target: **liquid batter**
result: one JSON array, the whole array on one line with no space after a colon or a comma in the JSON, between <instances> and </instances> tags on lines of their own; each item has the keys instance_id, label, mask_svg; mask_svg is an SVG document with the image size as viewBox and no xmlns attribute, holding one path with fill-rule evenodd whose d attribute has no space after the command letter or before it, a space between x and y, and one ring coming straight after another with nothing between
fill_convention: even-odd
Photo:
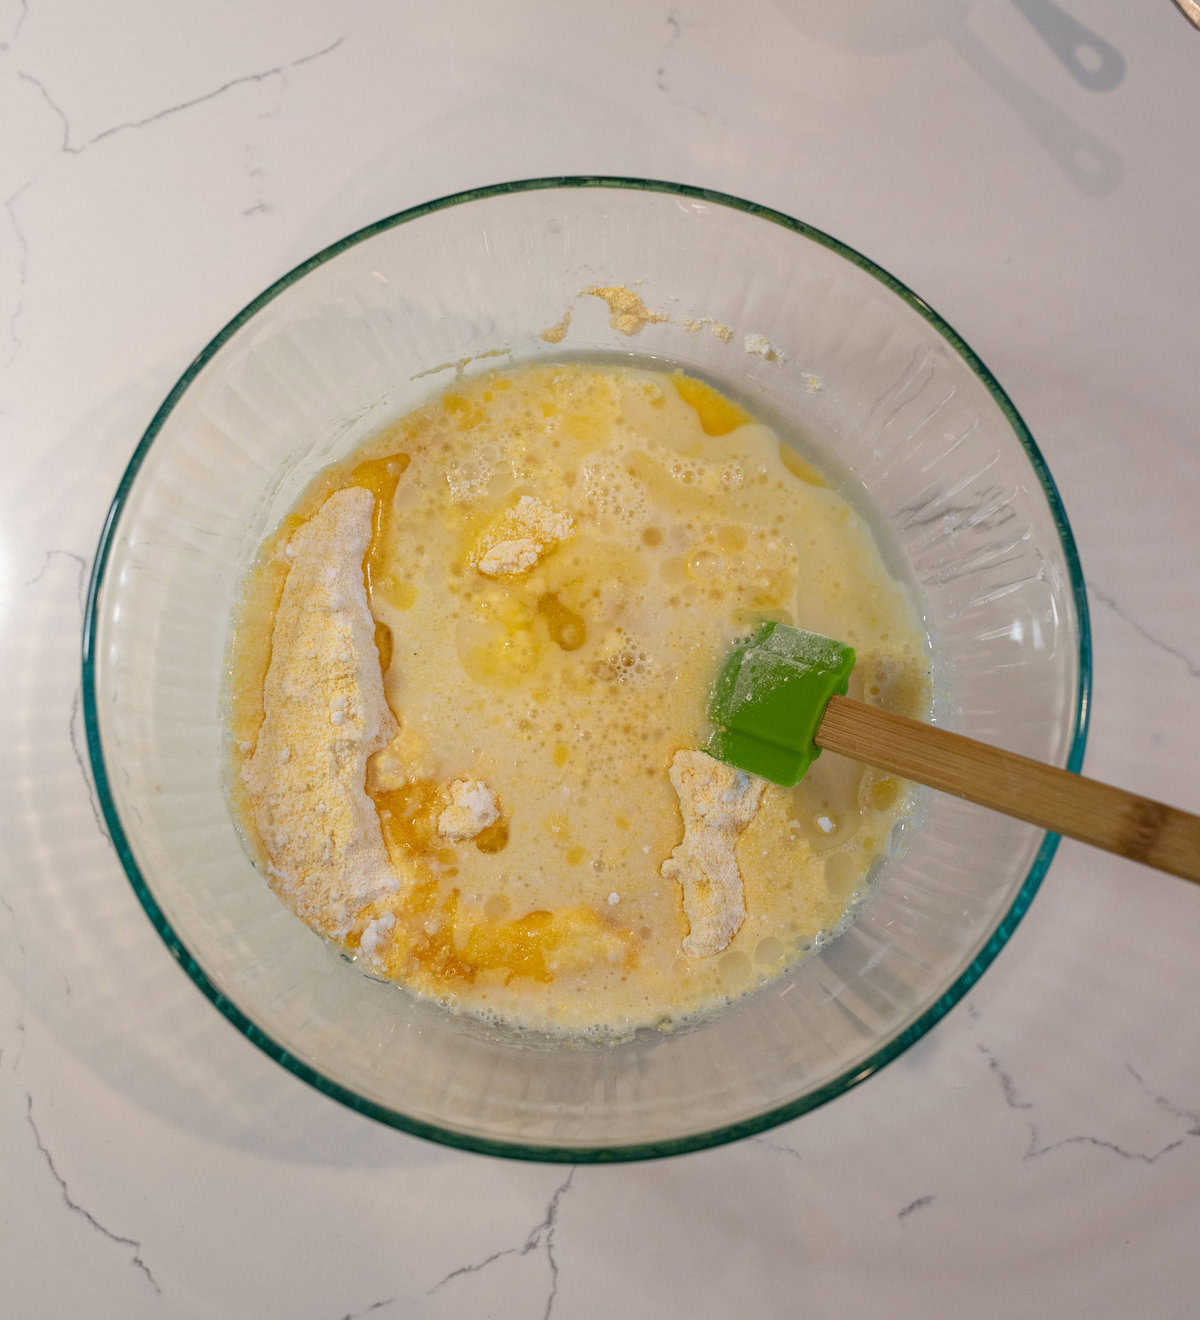
<instances>
[{"instance_id":1,"label":"liquid batter","mask_svg":"<svg viewBox=\"0 0 1200 1320\"><path fill-rule=\"evenodd\" d=\"M248 581L230 671L235 807L251 847L280 897L308 923L379 975L463 1010L534 1029L617 1035L712 1008L776 975L820 934L836 928L907 804L901 783L827 753L794 790L747 780L703 756L709 688L728 646L764 618L796 624L849 642L859 654L850 694L919 718L929 703L925 640L908 594L887 572L867 525L817 471L735 403L691 376L573 362L490 374L457 387L377 435L346 462L323 473L263 548ZM687 836L721 849L722 893L689 872ZM705 794L729 807L705 818ZM725 833L696 834L707 819Z\"/></svg>"}]
</instances>

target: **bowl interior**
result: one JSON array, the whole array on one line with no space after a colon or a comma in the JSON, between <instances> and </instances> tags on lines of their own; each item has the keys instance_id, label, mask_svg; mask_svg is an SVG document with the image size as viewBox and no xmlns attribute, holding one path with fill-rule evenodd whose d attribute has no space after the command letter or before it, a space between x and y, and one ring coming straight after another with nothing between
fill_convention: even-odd
<instances>
[{"instance_id":1,"label":"bowl interior","mask_svg":"<svg viewBox=\"0 0 1200 1320\"><path fill-rule=\"evenodd\" d=\"M779 424L787 439L839 472L878 528L885 551L916 586L935 657L935 718L952 728L1058 764L1079 765L1087 697L1087 620L1071 535L1042 459L1002 391L956 335L916 298L860 257L806 226L735 200L668 185L556 180L478 191L397 216L335 245L265 292L209 345L157 414L120 487L96 562L85 635L85 710L92 761L108 822L129 875L157 928L207 995L273 1057L341 1100L405 1129L479 1149L546 1159L612 1159L680 1151L746 1133L815 1106L870 1074L928 1028L985 968L1026 908L1055 847L1039 830L932 793L897 839L852 927L799 962L789 975L696 1027L606 1047L551 1047L458 1017L363 976L287 913L246 858L230 817L224 781L222 689L228 632L240 582L259 542L317 470L463 372L582 353L652 355L706 376ZM631 286L666 319L625 336L586 286ZM540 337L571 309L570 331L558 345Z\"/></svg>"}]
</instances>

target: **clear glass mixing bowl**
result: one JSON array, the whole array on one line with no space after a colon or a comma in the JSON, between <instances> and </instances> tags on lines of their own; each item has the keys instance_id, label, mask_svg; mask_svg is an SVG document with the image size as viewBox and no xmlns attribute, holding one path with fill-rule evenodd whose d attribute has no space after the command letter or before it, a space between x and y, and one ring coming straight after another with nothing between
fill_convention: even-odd
<instances>
[{"instance_id":1,"label":"clear glass mixing bowl","mask_svg":"<svg viewBox=\"0 0 1200 1320\"><path fill-rule=\"evenodd\" d=\"M364 977L285 910L247 859L231 819L223 778L222 677L232 611L243 574L259 542L318 469L446 383L455 363L468 372L569 353L652 354L708 377L771 418L838 472L884 530L885 547L917 584L936 661L935 719L949 727L1076 770L1083 754L1089 682L1089 635L1081 572L1065 513L1034 441L995 379L953 330L905 286L838 241L788 217L727 196L671 184L600 177L527 181L464 193L382 220L323 251L266 290L213 339L174 387L139 444L117 491L95 559L83 641L83 693L91 763L112 839L149 918L199 989L251 1040L293 1073L355 1109L407 1131L478 1151L547 1160L617 1160L683 1152L755 1132L822 1104L869 1076L928 1030L984 971L1026 910L1056 849L1053 835L932 793L877 874L874 892L848 931L801 960L788 975L691 1030L643 1033L618 1046L553 1046L508 1035ZM587 285L634 285L649 307L669 316L629 339L612 328L602 302L577 296ZM539 337L571 307L575 315L561 345Z\"/></svg>"}]
</instances>

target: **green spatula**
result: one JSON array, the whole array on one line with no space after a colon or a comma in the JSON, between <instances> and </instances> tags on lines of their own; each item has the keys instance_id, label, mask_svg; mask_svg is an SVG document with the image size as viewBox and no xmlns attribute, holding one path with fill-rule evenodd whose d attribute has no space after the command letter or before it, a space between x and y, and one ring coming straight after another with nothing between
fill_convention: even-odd
<instances>
[{"instance_id":1,"label":"green spatula","mask_svg":"<svg viewBox=\"0 0 1200 1320\"><path fill-rule=\"evenodd\" d=\"M1200 882L1200 817L1158 802L846 697L855 658L853 648L821 635L775 623L763 623L748 641L733 648L720 671L709 710L714 731L707 750L716 758L781 785L796 785L823 748L1190 880Z\"/></svg>"}]
</instances>

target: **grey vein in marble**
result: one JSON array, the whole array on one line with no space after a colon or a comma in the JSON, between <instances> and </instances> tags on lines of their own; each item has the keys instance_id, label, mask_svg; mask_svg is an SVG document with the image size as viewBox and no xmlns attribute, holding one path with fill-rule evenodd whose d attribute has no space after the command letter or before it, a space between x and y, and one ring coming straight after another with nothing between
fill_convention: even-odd
<instances>
[{"instance_id":1,"label":"grey vein in marble","mask_svg":"<svg viewBox=\"0 0 1200 1320\"><path fill-rule=\"evenodd\" d=\"M669 35L661 50L659 61L656 71L656 86L660 92L669 95L670 90L667 78L667 64L668 54L674 45L678 43L682 35L682 29L677 10L673 8L668 11L665 21L670 31Z\"/></svg>"},{"instance_id":2,"label":"grey vein in marble","mask_svg":"<svg viewBox=\"0 0 1200 1320\"><path fill-rule=\"evenodd\" d=\"M1015 1085L1010 1075L997 1060L988 1047L981 1043L977 1043L977 1048L987 1058L989 1068L996 1077L1006 1103L1009 1108L1027 1110L1034 1108L1032 1102L1019 1098Z\"/></svg>"},{"instance_id":3,"label":"grey vein in marble","mask_svg":"<svg viewBox=\"0 0 1200 1320\"><path fill-rule=\"evenodd\" d=\"M63 549L51 548L44 552L42 564L37 571L23 583L27 587L35 586L42 581L54 560L59 557L67 559L76 564L76 595L81 617L84 609L86 590L86 575L89 561L79 553Z\"/></svg>"},{"instance_id":4,"label":"grey vein in marble","mask_svg":"<svg viewBox=\"0 0 1200 1320\"><path fill-rule=\"evenodd\" d=\"M29 15L28 0L20 0L20 8L15 23L6 40L0 44L0 51L11 49L17 41Z\"/></svg>"},{"instance_id":5,"label":"grey vein in marble","mask_svg":"<svg viewBox=\"0 0 1200 1320\"><path fill-rule=\"evenodd\" d=\"M44 102L59 121L62 132L62 142L59 149L69 154L80 154L85 148L70 145L70 127L66 114L54 99L45 85L38 77L23 70L18 70L18 78L32 86L39 92Z\"/></svg>"},{"instance_id":6,"label":"grey vein in marble","mask_svg":"<svg viewBox=\"0 0 1200 1320\"><path fill-rule=\"evenodd\" d=\"M1200 677L1200 665L1183 651L1150 631L1129 614L1124 609L1111 594L1099 588L1093 583L1089 583L1089 589L1097 601L1113 613L1150 645L1182 663L1192 678Z\"/></svg>"},{"instance_id":7,"label":"grey vein in marble","mask_svg":"<svg viewBox=\"0 0 1200 1320\"><path fill-rule=\"evenodd\" d=\"M398 1299L395 1296L378 1300L357 1311L344 1313L340 1320L359 1320L392 1304Z\"/></svg>"},{"instance_id":8,"label":"grey vein in marble","mask_svg":"<svg viewBox=\"0 0 1200 1320\"><path fill-rule=\"evenodd\" d=\"M102 812L84 748L85 740L82 715L81 686L76 686L73 692L69 714L67 734L73 757L85 787L89 804L97 829L105 840L111 844L111 837ZM76 597L81 619L85 603L88 560L76 552L55 548L45 551L41 567L23 584L28 588L39 585L52 565L59 557L70 561L76 565Z\"/></svg>"},{"instance_id":9,"label":"grey vein in marble","mask_svg":"<svg viewBox=\"0 0 1200 1320\"><path fill-rule=\"evenodd\" d=\"M1156 1106L1172 1116L1179 1118L1189 1123L1188 1136L1200 1136L1200 1111L1185 1109L1152 1090L1137 1070L1131 1064L1125 1063L1126 1069L1142 1091L1153 1101Z\"/></svg>"},{"instance_id":10,"label":"grey vein in marble","mask_svg":"<svg viewBox=\"0 0 1200 1320\"><path fill-rule=\"evenodd\" d=\"M686 30L686 26L677 7L667 10L665 23L669 30L667 38L661 47L655 73L655 85L658 91L663 94L671 105L698 115L712 125L721 128L726 126L723 118L708 107L685 99L676 93L668 70Z\"/></svg>"},{"instance_id":11,"label":"grey vein in marble","mask_svg":"<svg viewBox=\"0 0 1200 1320\"><path fill-rule=\"evenodd\" d=\"M1040 1145L1037 1125L1029 1123L1029 1143L1022 1157L1026 1161L1036 1159L1057 1150L1074 1145L1086 1145L1110 1152L1123 1159L1153 1165L1163 1156L1184 1145L1184 1138L1175 1139L1152 1153L1133 1151L1107 1140L1089 1135L1075 1135Z\"/></svg>"},{"instance_id":12,"label":"grey vein in marble","mask_svg":"<svg viewBox=\"0 0 1200 1320\"><path fill-rule=\"evenodd\" d=\"M916 1198L898 1211L896 1217L898 1221L903 1221L916 1212L926 1208L934 1202L935 1198L931 1193Z\"/></svg>"},{"instance_id":13,"label":"grey vein in marble","mask_svg":"<svg viewBox=\"0 0 1200 1320\"><path fill-rule=\"evenodd\" d=\"M8 913L11 923L11 936L13 944L21 960L21 973L18 1006L13 1028L17 1039L16 1051L11 1066L14 1073L24 1053L26 1030L26 1010L28 994L28 958L24 942L18 928L15 909L3 892L0 890L0 906ZM3 1062L5 1052L0 1049L0 1063Z\"/></svg>"},{"instance_id":14,"label":"grey vein in marble","mask_svg":"<svg viewBox=\"0 0 1200 1320\"><path fill-rule=\"evenodd\" d=\"M247 145L245 152L247 164L247 175L251 183L255 196L251 204L240 213L245 217L270 213L273 208L264 196L264 182L267 174L253 147Z\"/></svg>"},{"instance_id":15,"label":"grey vein in marble","mask_svg":"<svg viewBox=\"0 0 1200 1320\"><path fill-rule=\"evenodd\" d=\"M1185 1134L1168 1142L1153 1152L1132 1150L1113 1141L1088 1134L1075 1134L1042 1143L1038 1123L1027 1119L1028 1140L1021 1158L1025 1162L1039 1159L1050 1153L1072 1146L1088 1146L1111 1153L1122 1159L1152 1165L1164 1156L1182 1147L1188 1136L1200 1135L1200 1114L1181 1109L1151 1091L1136 1070L1126 1063L1127 1069L1146 1095L1167 1112L1184 1119L1191 1125ZM1021 1098L1010 1074L984 1044L977 1043L978 1050L988 1059L989 1068L996 1078L1006 1105L1013 1110L1036 1111L1036 1104Z\"/></svg>"},{"instance_id":16,"label":"grey vein in marble","mask_svg":"<svg viewBox=\"0 0 1200 1320\"><path fill-rule=\"evenodd\" d=\"M800 1152L784 1143L772 1139L763 1135L759 1135L751 1138L751 1144L759 1146L766 1150L785 1155L796 1161L803 1162L804 1158Z\"/></svg>"},{"instance_id":17,"label":"grey vein in marble","mask_svg":"<svg viewBox=\"0 0 1200 1320\"><path fill-rule=\"evenodd\" d=\"M214 89L181 102L170 105L142 118L122 122L108 127L82 143L73 143L69 119L42 80L25 71L20 71L18 76L38 89L47 105L59 120L62 128L61 152L71 155L79 155L101 142L126 131L140 129L211 101L239 86L261 83L275 77L283 77L287 72L327 56L339 48L347 38L344 34L330 44L292 61L228 80Z\"/></svg>"},{"instance_id":18,"label":"grey vein in marble","mask_svg":"<svg viewBox=\"0 0 1200 1320\"><path fill-rule=\"evenodd\" d=\"M8 320L9 352L3 365L10 366L23 345L18 329L24 312L25 292L28 276L28 241L17 215L16 204L24 192L30 187L33 180L28 180L5 200L4 206L15 241L17 253L17 288Z\"/></svg>"},{"instance_id":19,"label":"grey vein in marble","mask_svg":"<svg viewBox=\"0 0 1200 1320\"><path fill-rule=\"evenodd\" d=\"M84 737L81 700L81 687L76 687L72 696L68 725L68 737L73 757L85 786L89 804L97 829L106 841L111 845L112 841L99 801L92 775L83 749Z\"/></svg>"},{"instance_id":20,"label":"grey vein in marble","mask_svg":"<svg viewBox=\"0 0 1200 1320\"><path fill-rule=\"evenodd\" d=\"M131 1264L142 1273L154 1290L161 1295L162 1289L157 1279L141 1255L141 1241L116 1233L101 1222L96 1216L73 1197L49 1150L45 1144L33 1115L32 1095L26 1091L26 1117L37 1147L45 1162L49 1171L59 1187L63 1202L72 1212L80 1216L94 1229L110 1241L131 1248L133 1253Z\"/></svg>"},{"instance_id":21,"label":"grey vein in marble","mask_svg":"<svg viewBox=\"0 0 1200 1320\"><path fill-rule=\"evenodd\" d=\"M555 1231L561 1201L571 1186L576 1170L573 1166L566 1177L555 1190L547 1206L544 1218L530 1231L522 1246L502 1249L477 1262L452 1270L428 1290L429 1295L435 1293L456 1278L482 1271L500 1259L514 1255L523 1257L534 1251L544 1248L550 1272L550 1288L541 1320L550 1320L558 1290L559 1267L554 1252Z\"/></svg>"}]
</instances>

